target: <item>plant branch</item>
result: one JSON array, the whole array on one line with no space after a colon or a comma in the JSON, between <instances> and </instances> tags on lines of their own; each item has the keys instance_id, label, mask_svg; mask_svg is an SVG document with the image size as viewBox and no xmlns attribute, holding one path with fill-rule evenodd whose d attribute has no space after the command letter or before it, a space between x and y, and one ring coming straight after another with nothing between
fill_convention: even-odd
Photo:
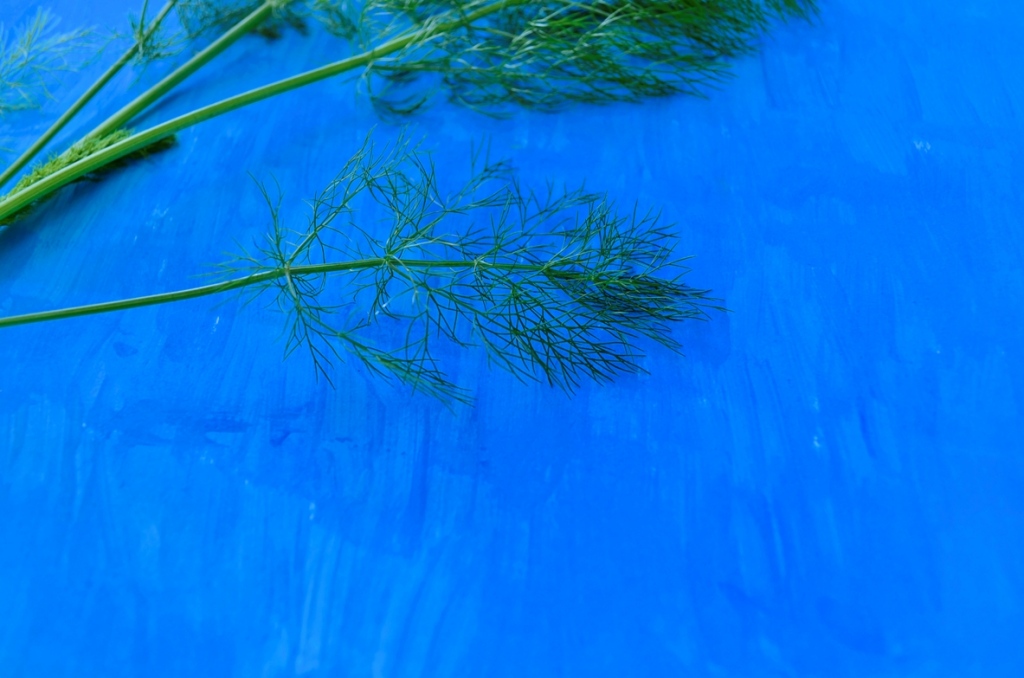
<instances>
[{"instance_id":1,"label":"plant branch","mask_svg":"<svg viewBox=\"0 0 1024 678\"><path fill-rule=\"evenodd\" d=\"M127 138L45 177L21 190L5 196L0 202L0 224L5 223L16 213L60 188L115 161L145 148L190 127L223 114L266 99L369 64L375 60L389 55L429 38L432 34L445 32L480 19L509 6L523 3L528 0L497 0L454 21L430 25L407 34L398 36L377 47L347 58L246 92L203 107L140 132L133 133ZM130 107L137 108L140 104L131 104L88 135L94 138L100 130L116 131L116 125L111 127L112 121L123 122L132 116L122 112ZM247 18L244 23L271 6L273 2L268 2ZM250 23L245 30L253 28ZM142 95L137 102L148 95Z\"/></svg>"},{"instance_id":2,"label":"plant branch","mask_svg":"<svg viewBox=\"0 0 1024 678\"><path fill-rule=\"evenodd\" d=\"M752 41L774 16L805 15L815 6L813 0L597 0L581 3L571 0L456 0L422 6L408 0L371 0L369 25L382 15L388 23L376 36L383 42L358 54L211 104L134 134L124 131L123 125L269 15L272 9L295 0L267 0L206 49L88 134L83 141L94 141L89 155L73 163L69 157L54 163L0 200L0 224L10 223L20 211L67 184L205 120L357 68L372 69L400 90L421 73L440 73L455 100L478 109L511 103L551 110L568 101L603 103L685 92L700 93L702 86L715 83L725 73L720 59L751 51ZM415 96L390 101L372 94L375 103L392 112L409 113L422 104Z\"/></svg>"},{"instance_id":3,"label":"plant branch","mask_svg":"<svg viewBox=\"0 0 1024 678\"><path fill-rule=\"evenodd\" d=\"M114 63L18 158L0 174L0 186L4 185L41 151L52 138L64 128L67 124L138 52L144 43L154 34L165 17L173 8L178 0L168 0L142 36Z\"/></svg>"},{"instance_id":4,"label":"plant branch","mask_svg":"<svg viewBox=\"0 0 1024 678\"><path fill-rule=\"evenodd\" d=\"M418 260L378 257L372 257L353 261L298 265L276 268L216 283L180 290L119 300L0 318L0 328L121 311L215 295L255 285L262 285L277 280L289 280L295 276L312 275L388 267L399 269L435 269L490 270L510 272L543 272L550 277L570 280L580 278L580 274L572 271L562 271L541 265L496 263L474 260Z\"/></svg>"},{"instance_id":5,"label":"plant branch","mask_svg":"<svg viewBox=\"0 0 1024 678\"><path fill-rule=\"evenodd\" d=\"M570 392L584 379L607 382L619 373L643 371L641 338L678 350L679 345L671 336L672 323L707 317L709 310L719 308L708 292L682 283L689 270L672 253L673 238L651 213L618 214L606 199L583 190L534 192L522 191L506 163L473 157L470 178L453 192L443 192L430 159L400 140L386 152L375 153L369 140L314 200L307 230L295 233L281 226L278 205L261 186L274 226L257 254L245 252L221 267L228 280L185 290L2 318L2 327L123 310L246 289L252 298L270 291L287 319L285 354L306 349L319 373L330 381L332 361L351 354L375 374L390 377L444 401L465 400L469 395L446 374L435 352L437 343L483 347L491 362L522 380L541 380ZM337 273L348 274L342 290L334 289ZM346 320L341 311L363 307ZM375 236L376 224L387 227ZM341 290L342 300L329 301Z\"/></svg>"},{"instance_id":6,"label":"plant branch","mask_svg":"<svg viewBox=\"0 0 1024 678\"><path fill-rule=\"evenodd\" d=\"M209 45L160 81L141 94L88 133L85 138L97 138L105 136L121 128L164 95L245 35L261 24L282 1L288 2L292 0L267 0Z\"/></svg>"}]
</instances>

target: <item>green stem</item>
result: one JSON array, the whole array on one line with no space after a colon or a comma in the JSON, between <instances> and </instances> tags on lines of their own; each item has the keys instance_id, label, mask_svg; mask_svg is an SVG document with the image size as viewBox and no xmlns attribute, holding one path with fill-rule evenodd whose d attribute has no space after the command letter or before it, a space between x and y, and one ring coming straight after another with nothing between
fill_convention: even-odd
<instances>
[{"instance_id":1,"label":"green stem","mask_svg":"<svg viewBox=\"0 0 1024 678\"><path fill-rule=\"evenodd\" d=\"M572 277L574 272L554 270L541 265L492 263L478 260L407 260L392 258L375 257L344 262L313 264L282 267L218 283L182 290L120 300L0 318L0 328L46 321L125 310L180 301L218 294L282 278L294 276L358 270L386 266L398 268L446 268L450 269L485 268L497 270L546 271L549 275L561 277Z\"/></svg>"},{"instance_id":2,"label":"green stem","mask_svg":"<svg viewBox=\"0 0 1024 678\"><path fill-rule=\"evenodd\" d=\"M60 170L0 200L0 224L8 217L59 188L115 161L192 126L223 114L266 99L366 65L377 59L390 55L412 44L472 23L500 10L529 0L497 0L455 20L428 26L404 35L399 36L365 52L249 91L206 106L137 133Z\"/></svg>"},{"instance_id":3,"label":"green stem","mask_svg":"<svg viewBox=\"0 0 1024 678\"><path fill-rule=\"evenodd\" d=\"M6 183L41 151L50 140L67 125L70 120L134 57L144 42L150 38L178 0L168 0L140 40L136 42L89 87L39 138L0 175L0 187Z\"/></svg>"},{"instance_id":4,"label":"green stem","mask_svg":"<svg viewBox=\"0 0 1024 678\"><path fill-rule=\"evenodd\" d=\"M266 19L280 0L267 0L260 6L209 45L160 81L134 99L90 132L84 138L102 137L122 127L168 92L243 36L255 28Z\"/></svg>"}]
</instances>

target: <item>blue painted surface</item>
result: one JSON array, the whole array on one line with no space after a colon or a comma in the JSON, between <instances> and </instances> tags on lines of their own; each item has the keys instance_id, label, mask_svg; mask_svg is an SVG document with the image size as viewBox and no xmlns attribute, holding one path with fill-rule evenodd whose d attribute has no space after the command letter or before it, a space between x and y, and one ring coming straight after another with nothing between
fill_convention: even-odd
<instances>
[{"instance_id":1,"label":"blue painted surface","mask_svg":"<svg viewBox=\"0 0 1024 678\"><path fill-rule=\"evenodd\" d=\"M687 357L651 352L650 375L583 389L574 399L488 371L481 354L452 354L460 382L475 387L479 404L456 413L344 370L337 391L315 381L307 361L281 361L280 320L271 310L205 301L2 331L0 345L0 674L14 676L987 676L1024 676L1024 359L1024 53L1019 48L1024 4L1001 2L826 0L817 26L786 26L709 101L681 99L493 121L438 104L415 122L443 169L462 168L468 144L484 134L532 180L586 181L623 201L663 207L695 261L692 281L718 291L733 313L680 329ZM0 234L0 309L9 314L179 288L267 227L266 213L246 170L282 183L288 219L303 222L302 202L333 175L376 119L349 83L325 83L183 133L179 149L104 181L66 191L27 224ZM150 121L322 59L323 41L290 38L270 51L251 39L223 58L233 72L204 73ZM117 21L126 3L54 3L68 25ZM120 100L132 80L125 77L82 122L83 127ZM6 0L2 19L20 18L33 3Z\"/></svg>"}]
</instances>

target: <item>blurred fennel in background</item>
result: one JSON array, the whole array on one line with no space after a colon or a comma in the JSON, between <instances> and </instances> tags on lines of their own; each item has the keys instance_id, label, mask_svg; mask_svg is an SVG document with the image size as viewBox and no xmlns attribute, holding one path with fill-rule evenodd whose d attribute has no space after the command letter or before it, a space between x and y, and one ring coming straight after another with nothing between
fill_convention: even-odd
<instances>
[{"instance_id":1,"label":"blurred fennel in background","mask_svg":"<svg viewBox=\"0 0 1024 678\"><path fill-rule=\"evenodd\" d=\"M0 201L0 221L70 182L210 118L326 78L358 70L367 80L379 75L384 87L371 87L371 95L380 106L392 112L414 112L427 98L407 91L408 84L422 76L435 73L454 101L485 110L501 111L507 103L552 110L568 102L605 103L683 92L698 93L727 73L728 59L752 50L756 40L775 17L806 16L813 9L809 0L624 0L581 2L573 0L369 0L357 10L340 0L266 0L260 3L170 0L148 26L140 19L133 23L134 44L107 72L118 70L138 54L144 54L172 7L178 5L184 41L194 41L211 32L218 36L202 50L87 133L29 181L23 181ZM129 131L125 126L246 34L275 22L304 27L307 16L319 19L350 42L352 54L321 67L224 99L141 131ZM8 182L40 149L22 155L0 178Z\"/></svg>"},{"instance_id":2,"label":"blurred fennel in background","mask_svg":"<svg viewBox=\"0 0 1024 678\"><path fill-rule=\"evenodd\" d=\"M441 90L455 103L494 115L507 115L517 106L553 112L568 104L629 102L676 93L703 94L728 74L729 60L752 50L774 20L812 16L812 0L368 0L359 6L343 0L170 0L154 13L147 3L130 20L129 46L51 126L0 174L0 185L15 182L0 202L0 224L11 224L67 184L173 145L175 134L217 116L327 78L355 74L380 113L387 116L412 115ZM643 336L676 348L669 335L671 322L702 316L711 305L706 292L684 286L666 234L650 216L617 216L605 198L580 191L539 195L521 187L505 164L477 166L467 186L452 195L442 195L429 163L402 143L380 154L365 146L344 168L336 181L316 198L309 231L293 242L275 217L271 243L226 282L179 292L3 319L4 326L159 303L235 289L276 289L291 318L288 349L306 346L322 373L343 349L376 370L445 400L466 399L466 391L451 382L429 349L432 335L462 345L482 343L495 365L572 390L582 377L604 380L619 372L638 370L636 341ZM240 93L140 130L129 126L241 38L254 32L272 38L287 30L306 31L318 23L339 38L336 54L323 66ZM36 104L45 93L45 72L65 67L90 32L56 33L49 15L41 11L33 22L4 37L0 66L4 82L0 103L12 110ZM121 69L158 58L178 59L182 63L64 149L29 167L50 142ZM353 215L352 199L364 191L392 211L395 228L384 240L375 239ZM380 316L404 323L406 337L393 348L377 348L357 334ZM348 303L323 304L329 273L349 272ZM483 210L490 225L448 225ZM338 238L337 221L346 214L348 245ZM341 307L362 320L337 322Z\"/></svg>"}]
</instances>

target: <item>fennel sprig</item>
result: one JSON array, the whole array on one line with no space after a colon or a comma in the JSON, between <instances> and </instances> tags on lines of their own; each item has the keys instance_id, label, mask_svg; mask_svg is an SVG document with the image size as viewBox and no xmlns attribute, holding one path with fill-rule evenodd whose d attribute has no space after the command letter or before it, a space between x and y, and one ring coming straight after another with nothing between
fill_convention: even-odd
<instances>
[{"instance_id":1,"label":"fennel sprig","mask_svg":"<svg viewBox=\"0 0 1024 678\"><path fill-rule=\"evenodd\" d=\"M50 96L47 81L52 74L74 68L76 63L75 57L92 46L89 29L77 29L62 33L56 31L57 20L48 11L40 9L22 26L13 31L0 23L0 117L10 113L38 107L42 98Z\"/></svg>"},{"instance_id":2,"label":"fennel sprig","mask_svg":"<svg viewBox=\"0 0 1024 678\"><path fill-rule=\"evenodd\" d=\"M145 23L145 11L148 4L144 5L139 21L133 23L134 40L131 46L112 64L104 72L40 137L0 174L0 186L4 185L37 155L96 95L107 83L131 61L146 50L166 16L175 5L177 0L169 0L150 23ZM49 48L22 47L29 53L35 52L48 53ZM78 147L84 146L79 142Z\"/></svg>"},{"instance_id":3,"label":"fennel sprig","mask_svg":"<svg viewBox=\"0 0 1024 678\"><path fill-rule=\"evenodd\" d=\"M492 363L523 380L539 380L571 392L584 380L606 381L621 373L641 371L644 343L650 340L677 351L680 347L671 335L673 323L702 318L718 307L707 291L691 287L681 281L689 269L672 253L673 238L654 215L634 211L620 215L604 197L583 190L530 192L519 186L506 163L476 161L469 180L455 190L445 192L427 155L401 142L380 153L368 142L314 200L307 229L292 233L281 223L276 204L265 190L273 227L262 245L222 266L226 280L198 287L116 301L0 318L1 327L118 311L238 291L265 298L287 315L286 354L304 348L321 374L331 380L333 361L353 356L371 371L447 402L469 401L471 392L454 382L438 356L437 345L482 346Z\"/></svg>"}]
</instances>

